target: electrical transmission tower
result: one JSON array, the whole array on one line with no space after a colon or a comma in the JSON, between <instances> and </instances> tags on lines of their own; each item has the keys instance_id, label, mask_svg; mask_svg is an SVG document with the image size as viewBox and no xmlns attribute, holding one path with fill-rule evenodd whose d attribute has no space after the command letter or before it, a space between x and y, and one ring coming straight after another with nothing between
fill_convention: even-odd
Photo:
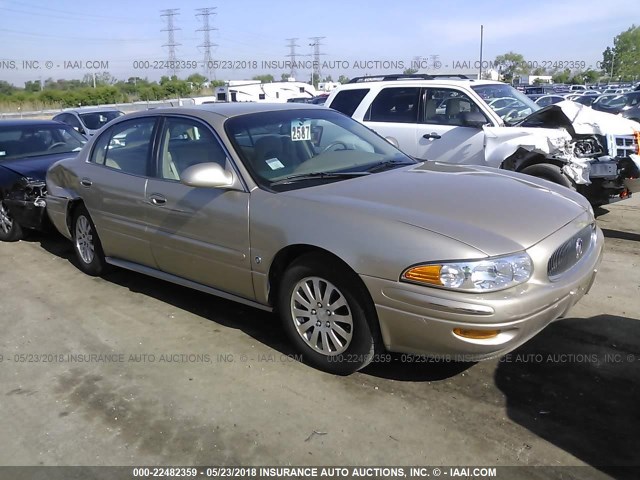
<instances>
[{"instance_id":1,"label":"electrical transmission tower","mask_svg":"<svg viewBox=\"0 0 640 480\"><path fill-rule=\"evenodd\" d=\"M179 9L166 9L161 11L161 17L166 17L167 27L161 31L167 31L167 43L162 46L164 47L168 47L168 71L170 76L178 75L179 69L177 64L176 51L175 47L181 45L175 42L174 32L181 29L174 26L174 17L179 14Z\"/></svg>"},{"instance_id":2,"label":"electrical transmission tower","mask_svg":"<svg viewBox=\"0 0 640 480\"><path fill-rule=\"evenodd\" d=\"M297 74L296 67L296 47L300 46L295 43L298 38L291 38L287 39L288 43L289 51L290 52L287 56L290 60L291 63L290 76L291 79L295 79Z\"/></svg>"},{"instance_id":3,"label":"electrical transmission tower","mask_svg":"<svg viewBox=\"0 0 640 480\"><path fill-rule=\"evenodd\" d=\"M313 42L308 45L314 47L313 56L313 67L312 84L314 83L314 79L317 79L317 83L321 81L320 56L325 54L320 53L320 46L322 45L321 40L327 37L308 37Z\"/></svg>"},{"instance_id":4,"label":"electrical transmission tower","mask_svg":"<svg viewBox=\"0 0 640 480\"><path fill-rule=\"evenodd\" d=\"M198 12L195 17L202 17L202 28L196 30L196 32L203 32L203 43L197 47L204 49L204 59L203 63L204 71L208 80L215 78L215 70L213 69L213 65L211 53L212 47L216 47L219 45L211 42L210 33L219 29L210 26L210 15L216 15L215 11L217 7L210 7L208 8L200 8L195 10Z\"/></svg>"}]
</instances>

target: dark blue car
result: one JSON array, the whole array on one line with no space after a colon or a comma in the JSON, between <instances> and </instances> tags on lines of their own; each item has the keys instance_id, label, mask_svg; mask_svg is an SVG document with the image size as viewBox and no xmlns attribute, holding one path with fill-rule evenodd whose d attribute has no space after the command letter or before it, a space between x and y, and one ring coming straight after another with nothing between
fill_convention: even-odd
<instances>
[{"instance_id":1,"label":"dark blue car","mask_svg":"<svg viewBox=\"0 0 640 480\"><path fill-rule=\"evenodd\" d=\"M45 176L49 167L58 160L75 157L87 140L71 127L60 122L45 120L0 120L0 241L15 241L23 238L26 230L32 229L41 230L46 229L48 222L45 210L46 204L46 193Z\"/></svg>"}]
</instances>

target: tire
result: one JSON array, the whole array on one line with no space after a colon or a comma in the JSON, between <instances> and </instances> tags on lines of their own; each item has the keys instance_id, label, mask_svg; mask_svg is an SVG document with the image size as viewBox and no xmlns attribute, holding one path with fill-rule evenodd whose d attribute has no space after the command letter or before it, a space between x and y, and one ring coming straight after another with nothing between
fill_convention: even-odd
<instances>
[{"instance_id":1,"label":"tire","mask_svg":"<svg viewBox=\"0 0 640 480\"><path fill-rule=\"evenodd\" d=\"M563 186L575 191L576 189L572 181L562 173L562 170L556 165L546 163L542 163L529 166L523 169L521 172L522 173L537 177Z\"/></svg>"},{"instance_id":2,"label":"tire","mask_svg":"<svg viewBox=\"0 0 640 480\"><path fill-rule=\"evenodd\" d=\"M12 216L4 201L0 200L0 241L13 242L20 240L25 236L22 228L15 220Z\"/></svg>"},{"instance_id":3,"label":"tire","mask_svg":"<svg viewBox=\"0 0 640 480\"><path fill-rule=\"evenodd\" d=\"M286 332L291 342L302 355L304 362L320 370L339 375L347 375L363 368L371 362L379 344L377 317L373 303L367 290L355 273L337 261L318 254L308 254L295 261L285 272L282 278L278 294L277 309Z\"/></svg>"},{"instance_id":4,"label":"tire","mask_svg":"<svg viewBox=\"0 0 640 480\"><path fill-rule=\"evenodd\" d=\"M85 273L92 276L98 276L102 274L106 265L104 253L93 222L88 212L84 206L80 205L75 209L72 224L72 231L73 247L78 260L79 268Z\"/></svg>"}]
</instances>

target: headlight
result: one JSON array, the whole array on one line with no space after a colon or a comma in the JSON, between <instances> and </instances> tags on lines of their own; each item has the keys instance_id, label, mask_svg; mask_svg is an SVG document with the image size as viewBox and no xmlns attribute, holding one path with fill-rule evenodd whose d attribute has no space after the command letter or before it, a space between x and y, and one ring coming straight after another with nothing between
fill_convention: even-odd
<instances>
[{"instance_id":1,"label":"headlight","mask_svg":"<svg viewBox=\"0 0 640 480\"><path fill-rule=\"evenodd\" d=\"M474 261L446 262L423 264L410 267L403 272L400 280L413 283L450 289L481 293L506 289L525 282L532 276L533 266L531 259L527 253L523 252L517 254Z\"/></svg>"}]
</instances>

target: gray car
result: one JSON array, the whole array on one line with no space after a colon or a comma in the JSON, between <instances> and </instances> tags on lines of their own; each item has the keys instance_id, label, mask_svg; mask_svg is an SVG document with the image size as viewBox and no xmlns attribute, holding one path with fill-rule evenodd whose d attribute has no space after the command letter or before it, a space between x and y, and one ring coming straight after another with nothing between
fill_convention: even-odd
<instances>
[{"instance_id":1,"label":"gray car","mask_svg":"<svg viewBox=\"0 0 640 480\"><path fill-rule=\"evenodd\" d=\"M564 314L591 288L603 249L603 236L584 197L567 188L528 176L484 167L417 162L356 121L326 107L248 103L151 110L122 117L91 139L76 159L58 162L47 174L47 211L55 227L72 242L82 271L98 276L111 264L277 313L290 339L309 364L332 373L349 374L389 351L471 361L508 353Z\"/></svg>"},{"instance_id":2,"label":"gray car","mask_svg":"<svg viewBox=\"0 0 640 480\"><path fill-rule=\"evenodd\" d=\"M87 107L89 108L74 109L66 110L54 116L52 120L58 121L70 125L77 131L87 137L93 136L97 131L112 120L125 114L121 111L113 108L97 107Z\"/></svg>"}]
</instances>

